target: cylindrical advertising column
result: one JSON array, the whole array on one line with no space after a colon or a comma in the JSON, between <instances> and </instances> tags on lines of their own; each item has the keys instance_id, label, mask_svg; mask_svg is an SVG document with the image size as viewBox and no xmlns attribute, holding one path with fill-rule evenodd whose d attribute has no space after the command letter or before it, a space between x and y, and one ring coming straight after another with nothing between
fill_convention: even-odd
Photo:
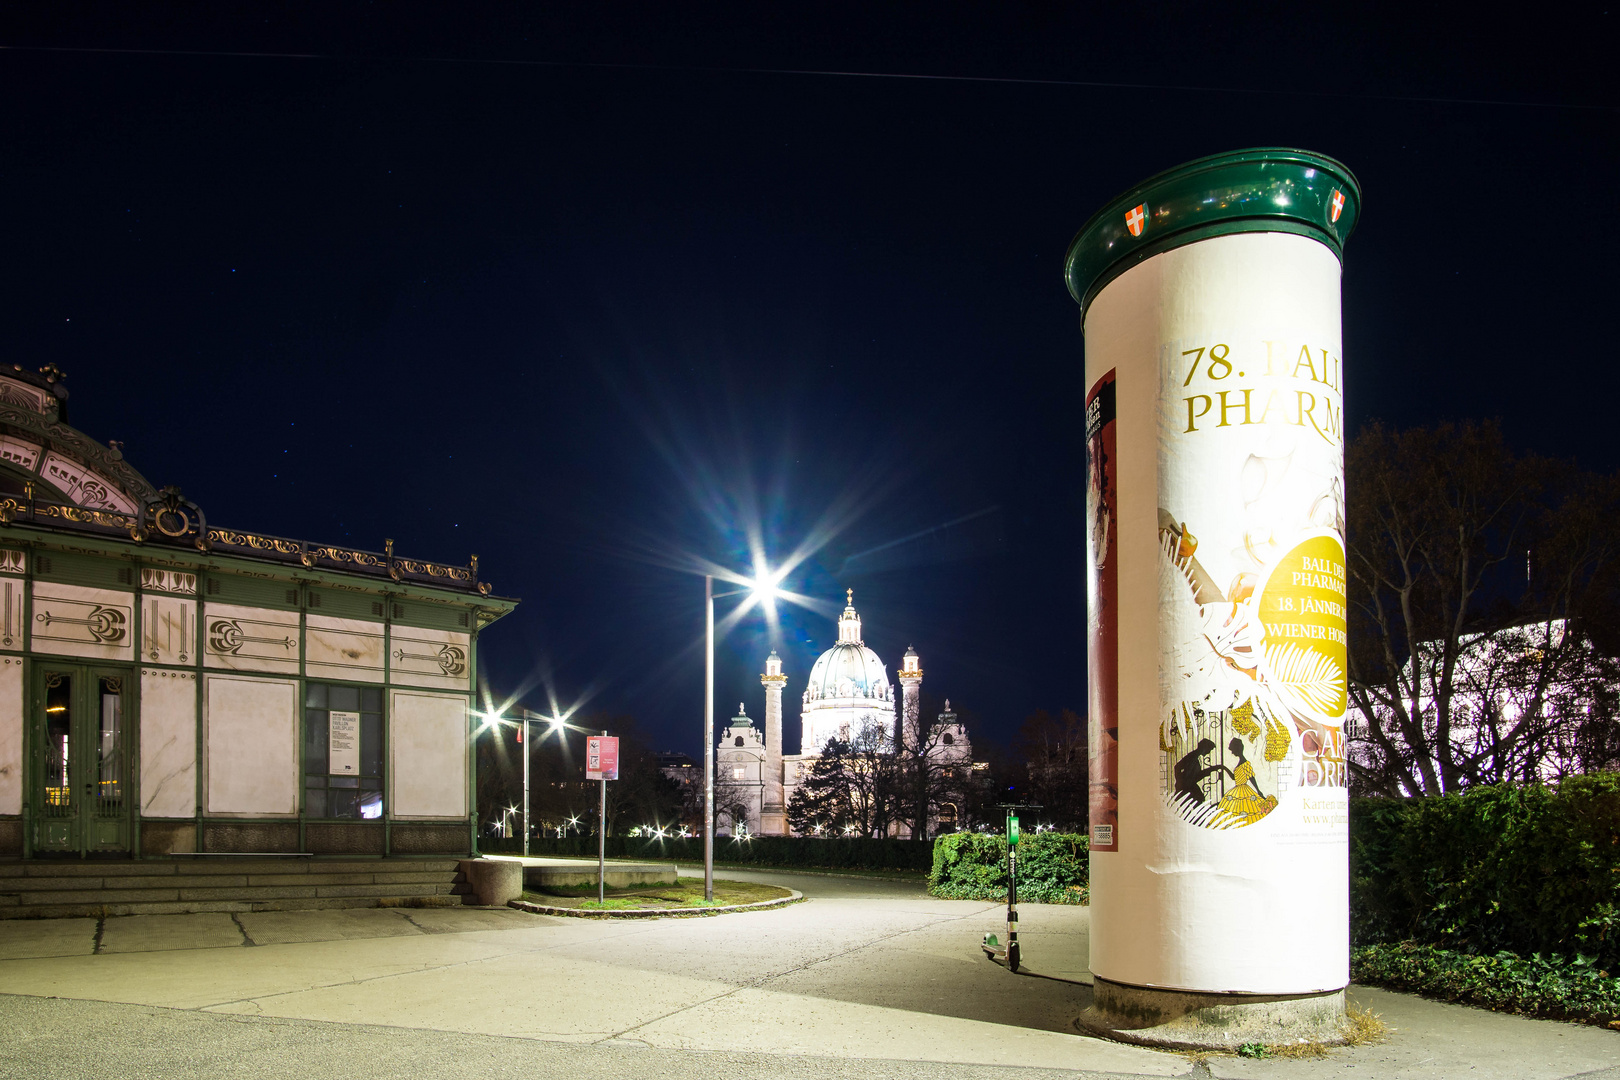
<instances>
[{"instance_id":1,"label":"cylindrical advertising column","mask_svg":"<svg viewBox=\"0 0 1620 1080\"><path fill-rule=\"evenodd\" d=\"M1343 721L1347 696L1340 279L1343 244L1360 215L1360 188L1342 163L1310 152L1266 148L1215 155L1159 174L1111 202L1083 227L1066 254L1067 285L1082 309L1086 356L1087 518L1091 789L1091 961L1097 993L1086 1023L1115 1036L1164 1045L1221 1046L1339 1037L1348 975L1348 832Z\"/></svg>"}]
</instances>

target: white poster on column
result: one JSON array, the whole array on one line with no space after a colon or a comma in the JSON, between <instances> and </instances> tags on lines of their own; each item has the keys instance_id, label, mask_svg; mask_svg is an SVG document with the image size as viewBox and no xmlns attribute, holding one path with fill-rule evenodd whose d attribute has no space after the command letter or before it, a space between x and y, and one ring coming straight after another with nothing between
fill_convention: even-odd
<instances>
[{"instance_id":1,"label":"white poster on column","mask_svg":"<svg viewBox=\"0 0 1620 1080\"><path fill-rule=\"evenodd\" d=\"M1102 290L1087 315L1088 370L1117 369L1121 523L1119 742L1120 821L1130 818L1119 852L1094 856L1092 875L1110 880L1094 911L1093 972L1127 984L1215 992L1294 993L1338 988L1347 983L1347 811L1343 723L1347 689L1339 262L1324 244L1287 233L1252 233L1206 240L1150 258Z\"/></svg>"}]
</instances>

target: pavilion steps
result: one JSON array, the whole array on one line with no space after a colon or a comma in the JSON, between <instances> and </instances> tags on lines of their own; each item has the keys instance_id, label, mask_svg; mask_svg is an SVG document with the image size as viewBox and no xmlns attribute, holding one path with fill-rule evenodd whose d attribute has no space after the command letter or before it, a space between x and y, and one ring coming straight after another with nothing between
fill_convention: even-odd
<instances>
[{"instance_id":1,"label":"pavilion steps","mask_svg":"<svg viewBox=\"0 0 1620 1080\"><path fill-rule=\"evenodd\" d=\"M0 861L0 919L106 916L206 912L241 912L327 908L456 906L475 901L455 859L409 858L344 859L340 858L220 856L120 861L52 859Z\"/></svg>"}]
</instances>

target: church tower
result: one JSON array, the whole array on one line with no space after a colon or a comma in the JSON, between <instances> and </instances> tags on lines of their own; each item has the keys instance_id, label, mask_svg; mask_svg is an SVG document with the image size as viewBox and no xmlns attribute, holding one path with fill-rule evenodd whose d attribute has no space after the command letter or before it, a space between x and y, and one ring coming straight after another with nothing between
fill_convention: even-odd
<instances>
[{"instance_id":1,"label":"church tower","mask_svg":"<svg viewBox=\"0 0 1620 1080\"><path fill-rule=\"evenodd\" d=\"M787 677L782 671L782 662L774 649L766 660L766 672L760 677L766 693L764 782L760 831L761 835L787 835L788 831L784 793L783 737L782 722L782 696Z\"/></svg>"},{"instance_id":2,"label":"church tower","mask_svg":"<svg viewBox=\"0 0 1620 1080\"><path fill-rule=\"evenodd\" d=\"M920 658L912 645L905 654L897 677L902 687L901 731L898 746L901 753L916 753L920 745L920 690L923 674L920 664Z\"/></svg>"}]
</instances>

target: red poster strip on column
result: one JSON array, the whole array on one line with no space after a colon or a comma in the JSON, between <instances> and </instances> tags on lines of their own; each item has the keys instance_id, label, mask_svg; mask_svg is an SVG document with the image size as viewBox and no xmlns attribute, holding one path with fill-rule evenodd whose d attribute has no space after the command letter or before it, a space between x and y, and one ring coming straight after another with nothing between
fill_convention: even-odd
<instances>
[{"instance_id":1,"label":"red poster strip on column","mask_svg":"<svg viewBox=\"0 0 1620 1080\"><path fill-rule=\"evenodd\" d=\"M1086 405L1087 468L1088 692L1089 831L1092 851L1118 851L1118 615L1117 488L1115 370L1110 370L1091 388Z\"/></svg>"}]
</instances>

